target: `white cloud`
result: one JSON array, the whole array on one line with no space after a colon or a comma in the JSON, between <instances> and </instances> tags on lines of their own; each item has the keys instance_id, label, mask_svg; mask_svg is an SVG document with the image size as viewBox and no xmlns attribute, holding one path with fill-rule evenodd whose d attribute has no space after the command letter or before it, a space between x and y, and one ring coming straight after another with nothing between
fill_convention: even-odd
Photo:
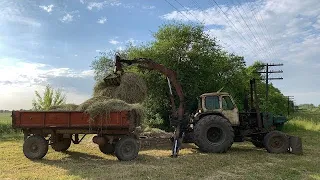
<instances>
[{"instance_id":1,"label":"white cloud","mask_svg":"<svg viewBox=\"0 0 320 180\"><path fill-rule=\"evenodd\" d=\"M85 0L80 0L80 3L83 4L85 3Z\"/></svg>"},{"instance_id":2,"label":"white cloud","mask_svg":"<svg viewBox=\"0 0 320 180\"><path fill-rule=\"evenodd\" d=\"M74 21L73 20L73 15L72 15L68 13L67 14L63 16L60 20L60 21L66 23Z\"/></svg>"},{"instance_id":3,"label":"white cloud","mask_svg":"<svg viewBox=\"0 0 320 180\"><path fill-rule=\"evenodd\" d=\"M181 13L174 11L160 16L162 19L171 21L196 22L200 21L205 25L206 33L213 37L217 37L223 47L229 51L243 56L249 65L256 60L275 63L284 63L283 70L284 81L274 81L275 86L278 87L285 93L296 95L295 99L300 103L312 100L311 95L307 94L308 100L301 95L305 92L313 92L319 94L320 92L318 88L320 85L318 78L311 75L315 74L319 74L319 69L311 67L317 67L319 63L318 56L320 49L320 3L316 0L295 1L289 0L258 0L256 1L245 1L240 4L224 3L229 6L220 5L223 11L232 22L236 28L229 22L217 6L210 7L202 10L189 8ZM313 103L319 103L319 100L312 99ZM240 12L245 21L241 19ZM254 35L258 41L256 42ZM299 86L295 86L298 82Z\"/></svg>"},{"instance_id":4,"label":"white cloud","mask_svg":"<svg viewBox=\"0 0 320 180\"><path fill-rule=\"evenodd\" d=\"M79 55L75 54L74 56L77 57Z\"/></svg>"},{"instance_id":5,"label":"white cloud","mask_svg":"<svg viewBox=\"0 0 320 180\"><path fill-rule=\"evenodd\" d=\"M95 10L100 10L104 8L106 6L119 6L123 4L120 1L116 0L107 0L109 1L95 2L89 2L87 6L88 9L90 10L97 9Z\"/></svg>"},{"instance_id":6,"label":"white cloud","mask_svg":"<svg viewBox=\"0 0 320 180\"><path fill-rule=\"evenodd\" d=\"M142 6L142 9L147 9L148 10L155 9L157 7L153 6Z\"/></svg>"},{"instance_id":7,"label":"white cloud","mask_svg":"<svg viewBox=\"0 0 320 180\"><path fill-rule=\"evenodd\" d=\"M102 24L104 24L107 20L107 18L105 17L100 17L102 18L98 19L97 23Z\"/></svg>"},{"instance_id":8,"label":"white cloud","mask_svg":"<svg viewBox=\"0 0 320 180\"><path fill-rule=\"evenodd\" d=\"M4 4L7 2L3 2L5 3L1 5L0 16L0 23L15 23L28 26L37 27L41 27L41 23L36 20L36 19L30 17L29 18L27 14L22 14L23 10L24 11L26 10L22 7L18 6L13 6L10 4Z\"/></svg>"},{"instance_id":9,"label":"white cloud","mask_svg":"<svg viewBox=\"0 0 320 180\"><path fill-rule=\"evenodd\" d=\"M48 13L52 12L52 10L54 6L55 5L51 4L47 6L38 6L45 11L49 12Z\"/></svg>"},{"instance_id":10,"label":"white cloud","mask_svg":"<svg viewBox=\"0 0 320 180\"><path fill-rule=\"evenodd\" d=\"M87 77L92 76L92 72L87 70L85 71L76 71L69 68L56 68L46 64L25 62L17 59L14 63L2 63L0 66L0 84L18 84L27 85L32 85L45 82L48 78L57 77L62 77L83 78ZM4 60L3 62L5 62L5 58Z\"/></svg>"},{"instance_id":11,"label":"white cloud","mask_svg":"<svg viewBox=\"0 0 320 180\"><path fill-rule=\"evenodd\" d=\"M228 50L244 56L250 62L258 59L264 61L287 60L288 55L287 52L293 50L289 48L299 40L298 44L302 45L304 40L314 33L311 29L317 27L317 24L311 24L311 19L320 14L320 5L317 0L297 1L285 0L281 1L273 0L258 0L258 1L242 3L241 6L229 6L219 5L232 23L226 20L227 19L217 6L202 10L187 8L190 10L180 12L175 11L162 15L161 19L170 20L201 22L208 27L207 33L212 37L216 37L223 42L222 45ZM298 62L294 57L291 61ZM304 49L299 49L303 54ZM315 61L309 58L309 61ZM319 37L319 33L315 36ZM212 25L217 26L212 28ZM241 19L244 18L245 22ZM241 11L241 17L239 13Z\"/></svg>"},{"instance_id":12,"label":"white cloud","mask_svg":"<svg viewBox=\"0 0 320 180\"><path fill-rule=\"evenodd\" d=\"M75 87L73 87L68 84L60 84L62 83L55 84L53 80L57 78L59 83L64 79L68 79L77 80L80 82L84 81L88 81L88 79L92 79L94 74L92 70L75 70L68 68L56 68L46 64L26 62L19 59L3 58L0 61L1 62L0 67L0 95L1 99L0 104L0 109L18 109L23 108L27 109L31 108L31 103L34 96L34 91L43 89L45 85L50 84L55 88L62 88L67 94L67 98L72 101L67 102L81 103L90 96L90 93L85 93L81 92Z\"/></svg>"},{"instance_id":13,"label":"white cloud","mask_svg":"<svg viewBox=\"0 0 320 180\"><path fill-rule=\"evenodd\" d=\"M108 42L115 45L121 43L119 41L112 39Z\"/></svg>"}]
</instances>

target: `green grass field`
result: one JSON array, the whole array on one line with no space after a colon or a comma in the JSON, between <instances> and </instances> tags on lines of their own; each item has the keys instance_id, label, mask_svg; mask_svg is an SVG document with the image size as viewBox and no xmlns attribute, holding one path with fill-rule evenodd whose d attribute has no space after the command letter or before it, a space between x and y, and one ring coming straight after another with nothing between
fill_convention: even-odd
<instances>
[{"instance_id":1,"label":"green grass field","mask_svg":"<svg viewBox=\"0 0 320 180\"><path fill-rule=\"evenodd\" d=\"M85 138L81 144L77 145L73 144L67 153L60 153L53 151L50 147L48 153L43 160L36 161L32 161L25 158L22 152L22 136L17 133L10 134L14 131L10 130L1 130L0 149L0 179L291 179L320 179L320 132L318 128L320 114L312 116L305 113L303 114L298 114L285 126L285 130L288 134L301 136L303 143L304 155L282 154L268 154L266 150L254 148L250 143L235 143L227 153L221 154L212 154L200 153L194 145L184 145L184 149L181 152L181 156L175 159L169 157L170 153L170 147L165 147L161 149L141 150L138 158L131 162L120 162L113 156L102 154L99 150L96 145L92 143L90 138ZM10 115L1 114L0 117L1 128L6 127L10 127Z\"/></svg>"}]
</instances>

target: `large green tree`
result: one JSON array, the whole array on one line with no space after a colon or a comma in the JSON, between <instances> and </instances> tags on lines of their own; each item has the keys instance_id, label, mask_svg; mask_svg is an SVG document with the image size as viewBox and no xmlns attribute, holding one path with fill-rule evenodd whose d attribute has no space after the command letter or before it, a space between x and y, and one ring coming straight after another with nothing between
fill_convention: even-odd
<instances>
[{"instance_id":1,"label":"large green tree","mask_svg":"<svg viewBox=\"0 0 320 180\"><path fill-rule=\"evenodd\" d=\"M35 91L35 96L36 96L32 103L33 109L34 110L50 110L51 107L55 106L59 106L66 103L66 95L62 93L63 92L59 89L55 90L54 88L49 85L47 85L42 96L40 94L38 91Z\"/></svg>"},{"instance_id":2,"label":"large green tree","mask_svg":"<svg viewBox=\"0 0 320 180\"><path fill-rule=\"evenodd\" d=\"M197 97L202 94L208 92L214 92L222 88L225 91L230 93L235 99L239 109L243 109L243 100L245 95L249 93L250 87L249 80L252 78L261 79L260 75L253 72L261 69L261 63L258 62L246 68L244 58L225 51L218 44L216 39L208 36L204 31L203 26L194 26L182 24L168 24L159 28L158 32L154 33L154 40L143 45L139 46L129 46L125 51L120 54L124 57L129 59L138 58L149 58L177 72L178 79L182 86L186 101L186 111L190 113L194 112L197 107ZM129 70L139 72L146 80L148 87L148 97L143 104L147 109L147 119L159 119L159 115L167 124L170 111L168 95L169 90L165 77L158 73L153 71L140 71L136 69ZM112 57L107 54L103 54L93 62L92 66L96 73L96 79L103 77L106 72L110 72L110 65L112 65ZM277 112L282 111L285 103L281 92L270 84L270 100L274 105L270 110ZM259 80L257 82L260 102L264 103L265 84Z\"/></svg>"}]
</instances>

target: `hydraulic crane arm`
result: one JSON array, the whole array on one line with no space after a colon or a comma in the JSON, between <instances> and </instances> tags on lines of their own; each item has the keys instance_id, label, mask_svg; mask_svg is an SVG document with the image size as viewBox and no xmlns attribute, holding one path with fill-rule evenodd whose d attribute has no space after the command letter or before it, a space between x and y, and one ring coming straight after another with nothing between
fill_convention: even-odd
<instances>
[{"instance_id":1,"label":"hydraulic crane arm","mask_svg":"<svg viewBox=\"0 0 320 180\"><path fill-rule=\"evenodd\" d=\"M170 90L170 99L172 107L172 115L171 124L175 127L174 142L172 152L172 156L175 157L178 155L179 148L180 142L179 144L180 132L180 126L183 119L184 113L185 104L184 100L184 96L181 85L178 81L176 72L150 59L145 58L141 58L130 60L122 59L117 55L116 54L115 63L115 68L114 73L118 76L114 77L107 77L103 80L108 84L116 82L120 82L119 81L119 75L123 74L124 70L123 69L123 64L132 65L136 65L140 68L145 69L158 71L167 77ZM176 108L175 101L172 92L171 87L171 83L174 88L179 98L179 104L178 108ZM118 79L117 81L114 81L114 79Z\"/></svg>"},{"instance_id":2,"label":"hydraulic crane arm","mask_svg":"<svg viewBox=\"0 0 320 180\"><path fill-rule=\"evenodd\" d=\"M119 56L116 56L115 69L116 72L124 73L123 72L122 64L126 64L130 65L137 64L139 68L151 70L155 70L161 73L167 77L172 85L174 87L179 98L179 104L178 109L176 108L173 95L171 93L170 101L171 99L172 109L172 114L173 118L177 119L179 121L177 123L173 123L174 126L177 126L182 120L184 113L184 96L181 85L178 81L176 72L160 64L155 62L150 59L142 58L130 60L121 59Z\"/></svg>"}]
</instances>

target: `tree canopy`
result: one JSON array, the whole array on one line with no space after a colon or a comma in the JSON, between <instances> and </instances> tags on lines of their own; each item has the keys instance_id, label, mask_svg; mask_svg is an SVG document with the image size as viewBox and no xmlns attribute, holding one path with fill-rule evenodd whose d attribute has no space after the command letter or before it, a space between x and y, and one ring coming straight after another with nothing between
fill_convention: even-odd
<instances>
[{"instance_id":1,"label":"tree canopy","mask_svg":"<svg viewBox=\"0 0 320 180\"><path fill-rule=\"evenodd\" d=\"M218 39L209 37L204 31L204 27L181 24L167 24L159 28L158 32L154 33L154 40L143 45L137 46L130 46L122 52L122 56L130 59L135 58L149 58L177 72L178 79L182 86L186 101L186 111L191 113L195 111L197 107L197 97L204 93L217 91L222 88L224 92L229 92L235 99L239 110L243 109L243 100L245 95L249 93L250 79L254 77L258 79L262 77L253 72L259 70L261 62L257 62L251 66L247 67L243 57L225 51L218 43ZM158 73L150 71L143 73L135 69L132 71L140 72L146 80L148 87L148 97L145 101L144 104L147 109L149 119L156 119L160 116L167 122L169 114L169 104L168 93L169 91L166 79ZM257 82L260 101L264 109L268 105L268 110L275 113L284 113L286 109L286 103L285 98L280 91L271 84L269 86L269 97L270 103L267 105L264 103L265 97L265 84L261 81ZM108 72L112 60L106 54L99 57L94 61L92 66L96 73L96 78L101 77L101 72Z\"/></svg>"}]
</instances>

